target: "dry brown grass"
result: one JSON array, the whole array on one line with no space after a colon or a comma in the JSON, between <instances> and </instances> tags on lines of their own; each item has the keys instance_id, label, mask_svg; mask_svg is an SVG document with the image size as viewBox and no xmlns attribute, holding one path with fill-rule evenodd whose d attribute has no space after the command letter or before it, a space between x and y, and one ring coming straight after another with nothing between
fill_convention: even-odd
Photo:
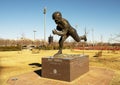
<instances>
[{"instance_id":1,"label":"dry brown grass","mask_svg":"<svg viewBox=\"0 0 120 85\"><path fill-rule=\"evenodd\" d=\"M19 75L25 73L36 70L42 68L40 67L30 65L28 64L36 63L41 64L41 58L45 56L51 56L57 52L57 50L41 50L40 52L33 54L35 53L31 53L33 52L28 50L22 50L24 51L20 51L0 52L0 85L7 85L6 83L9 78L13 76ZM63 53L66 54L84 54L82 53L89 55L90 62L90 66L104 67L115 71L116 74L111 82L111 85L120 85L120 52L112 53L113 52L109 53L107 51L103 51L103 53L102 57L93 57L97 51L87 50L84 51L80 50L72 50L66 49L68 50L63 50Z\"/></svg>"}]
</instances>

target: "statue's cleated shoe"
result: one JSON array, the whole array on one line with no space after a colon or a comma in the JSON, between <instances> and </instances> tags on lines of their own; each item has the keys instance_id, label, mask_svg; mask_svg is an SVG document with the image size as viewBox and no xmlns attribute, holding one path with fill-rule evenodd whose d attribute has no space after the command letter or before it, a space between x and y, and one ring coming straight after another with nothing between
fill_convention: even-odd
<instances>
[{"instance_id":1,"label":"statue's cleated shoe","mask_svg":"<svg viewBox=\"0 0 120 85\"><path fill-rule=\"evenodd\" d=\"M57 57L58 55L62 54L62 50L59 50L55 55L54 53L54 57Z\"/></svg>"},{"instance_id":2,"label":"statue's cleated shoe","mask_svg":"<svg viewBox=\"0 0 120 85\"><path fill-rule=\"evenodd\" d=\"M86 35L83 35L83 40L86 41L87 41L87 39Z\"/></svg>"},{"instance_id":3,"label":"statue's cleated shoe","mask_svg":"<svg viewBox=\"0 0 120 85\"><path fill-rule=\"evenodd\" d=\"M80 36L80 40L88 41L87 40L87 39L86 35L82 35L84 36Z\"/></svg>"}]
</instances>

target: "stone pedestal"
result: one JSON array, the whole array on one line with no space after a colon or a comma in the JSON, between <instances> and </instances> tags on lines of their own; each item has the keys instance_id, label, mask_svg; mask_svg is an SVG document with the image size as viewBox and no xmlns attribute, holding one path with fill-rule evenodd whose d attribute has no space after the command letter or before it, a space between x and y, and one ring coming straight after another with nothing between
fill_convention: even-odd
<instances>
[{"instance_id":1,"label":"stone pedestal","mask_svg":"<svg viewBox=\"0 0 120 85\"><path fill-rule=\"evenodd\" d=\"M64 54L62 54L57 57L48 57L42 58L42 77L56 79L58 80L71 81L75 79L85 73L89 71L89 56L87 55L70 55L66 54L66 55Z\"/></svg>"}]
</instances>

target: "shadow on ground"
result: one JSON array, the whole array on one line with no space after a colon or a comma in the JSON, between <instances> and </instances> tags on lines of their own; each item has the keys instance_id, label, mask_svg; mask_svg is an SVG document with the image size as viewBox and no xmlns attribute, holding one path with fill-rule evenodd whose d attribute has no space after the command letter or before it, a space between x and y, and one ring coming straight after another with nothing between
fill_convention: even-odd
<instances>
[{"instance_id":1,"label":"shadow on ground","mask_svg":"<svg viewBox=\"0 0 120 85\"><path fill-rule=\"evenodd\" d=\"M42 67L42 64L38 63L31 63L28 65L32 66L32 68L38 67ZM39 76L41 77L42 75L42 69L37 70L33 71Z\"/></svg>"},{"instance_id":2,"label":"shadow on ground","mask_svg":"<svg viewBox=\"0 0 120 85\"><path fill-rule=\"evenodd\" d=\"M34 71L35 73L41 77L42 77L42 69L41 69Z\"/></svg>"},{"instance_id":3,"label":"shadow on ground","mask_svg":"<svg viewBox=\"0 0 120 85\"><path fill-rule=\"evenodd\" d=\"M39 63L31 63L28 65L33 66L41 67L43 65Z\"/></svg>"}]
</instances>

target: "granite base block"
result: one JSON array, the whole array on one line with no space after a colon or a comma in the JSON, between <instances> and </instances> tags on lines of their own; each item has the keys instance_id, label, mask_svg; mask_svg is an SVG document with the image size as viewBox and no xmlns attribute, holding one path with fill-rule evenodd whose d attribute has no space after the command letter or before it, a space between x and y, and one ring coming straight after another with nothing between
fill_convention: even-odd
<instances>
[{"instance_id":1,"label":"granite base block","mask_svg":"<svg viewBox=\"0 0 120 85\"><path fill-rule=\"evenodd\" d=\"M89 71L89 56L87 55L67 55L69 54L63 55L63 54L57 57L46 57L42 58L42 77L56 79L58 80L69 81L69 82L79 77L83 74Z\"/></svg>"}]
</instances>

